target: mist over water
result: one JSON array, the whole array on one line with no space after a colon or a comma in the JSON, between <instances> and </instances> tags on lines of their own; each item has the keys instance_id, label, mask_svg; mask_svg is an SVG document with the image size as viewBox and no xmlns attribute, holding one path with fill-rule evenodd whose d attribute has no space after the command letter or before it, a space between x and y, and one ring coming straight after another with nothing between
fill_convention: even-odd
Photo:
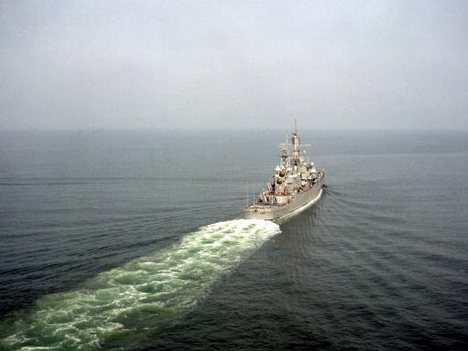
<instances>
[{"instance_id":1,"label":"mist over water","mask_svg":"<svg viewBox=\"0 0 468 351\"><path fill-rule=\"evenodd\" d=\"M278 226L267 222L236 220L247 198L265 186L279 157L278 145L284 138L284 131L257 132L59 132L1 133L0 177L0 349L13 350L45 349L164 350L248 349L263 350L317 349L322 350L360 349L467 350L468 239L466 234L468 199L468 135L455 132L302 132L303 142L313 144L308 153L317 166L327 170L326 193L318 204Z\"/></svg>"}]
</instances>

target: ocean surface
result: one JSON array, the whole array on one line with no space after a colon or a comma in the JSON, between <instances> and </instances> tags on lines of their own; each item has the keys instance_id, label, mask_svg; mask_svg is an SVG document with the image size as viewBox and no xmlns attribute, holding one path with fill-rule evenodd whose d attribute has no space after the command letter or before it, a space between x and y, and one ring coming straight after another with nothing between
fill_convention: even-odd
<instances>
[{"instance_id":1,"label":"ocean surface","mask_svg":"<svg viewBox=\"0 0 468 351\"><path fill-rule=\"evenodd\" d=\"M303 131L303 141L312 143L308 153L317 166L327 171L325 195L317 205L280 224L240 219L240 209L267 183L278 160L280 142L284 140L286 131L145 131L72 131L0 132L0 350L468 350L468 132L323 132Z\"/></svg>"}]
</instances>

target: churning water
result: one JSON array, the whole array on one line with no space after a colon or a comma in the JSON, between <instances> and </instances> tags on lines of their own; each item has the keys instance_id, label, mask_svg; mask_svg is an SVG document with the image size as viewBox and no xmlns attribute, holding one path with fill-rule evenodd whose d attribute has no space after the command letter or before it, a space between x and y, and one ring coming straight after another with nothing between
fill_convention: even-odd
<instances>
[{"instance_id":1,"label":"churning water","mask_svg":"<svg viewBox=\"0 0 468 351\"><path fill-rule=\"evenodd\" d=\"M8 324L13 324L8 336L3 341L3 346L15 349L25 349L37 347L55 350L84 350L99 348L115 339L123 340L125 336L132 340L136 334L144 334L148 329L153 331L159 326L168 324L187 313L198 301L204 297L215 282L237 265L264 242L279 231L279 227L274 223L256 220L234 220L210 225L184 237L181 242L171 247L132 261L122 266L100 274L79 289L74 291L49 295L39 299L34 308L6 323L3 327L8 330Z\"/></svg>"},{"instance_id":2,"label":"churning water","mask_svg":"<svg viewBox=\"0 0 468 351\"><path fill-rule=\"evenodd\" d=\"M284 131L263 133L235 132L3 132L0 136L0 350L133 350L288 349L463 350L468 348L468 233L468 137L467 133L395 132L302 133L304 141L312 141L312 159L329 173L324 198L316 205L279 226L270 222L239 220L239 209L267 182L278 155L277 142L282 140Z\"/></svg>"}]
</instances>

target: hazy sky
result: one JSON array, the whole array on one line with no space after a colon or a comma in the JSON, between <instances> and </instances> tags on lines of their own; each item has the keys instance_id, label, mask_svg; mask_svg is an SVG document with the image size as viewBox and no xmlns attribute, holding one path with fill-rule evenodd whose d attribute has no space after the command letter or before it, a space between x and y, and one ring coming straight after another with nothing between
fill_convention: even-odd
<instances>
[{"instance_id":1,"label":"hazy sky","mask_svg":"<svg viewBox=\"0 0 468 351\"><path fill-rule=\"evenodd\" d=\"M349 1L179 1L175 0L159 1L36 1L0 0L0 129L35 128L255 128L286 129L296 117L303 128L336 129L419 128L468 129L468 1L437 0Z\"/></svg>"}]
</instances>

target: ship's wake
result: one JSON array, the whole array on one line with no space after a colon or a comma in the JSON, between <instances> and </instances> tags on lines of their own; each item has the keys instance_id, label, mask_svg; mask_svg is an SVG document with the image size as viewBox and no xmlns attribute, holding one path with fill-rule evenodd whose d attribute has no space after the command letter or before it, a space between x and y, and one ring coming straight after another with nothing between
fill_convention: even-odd
<instances>
[{"instance_id":1,"label":"ship's wake","mask_svg":"<svg viewBox=\"0 0 468 351\"><path fill-rule=\"evenodd\" d=\"M193 309L195 305L207 295L214 283L238 265L266 241L280 231L278 225L271 222L259 220L233 220L209 225L184 237L180 242L168 248L130 262L122 266L100 274L91 280L86 282L81 289L67 292L48 295L38 300L33 308L18 313L0 324L0 349L13 350L91 350L107 346L111 348L124 348L133 344L138 338L176 321Z\"/></svg>"}]
</instances>

